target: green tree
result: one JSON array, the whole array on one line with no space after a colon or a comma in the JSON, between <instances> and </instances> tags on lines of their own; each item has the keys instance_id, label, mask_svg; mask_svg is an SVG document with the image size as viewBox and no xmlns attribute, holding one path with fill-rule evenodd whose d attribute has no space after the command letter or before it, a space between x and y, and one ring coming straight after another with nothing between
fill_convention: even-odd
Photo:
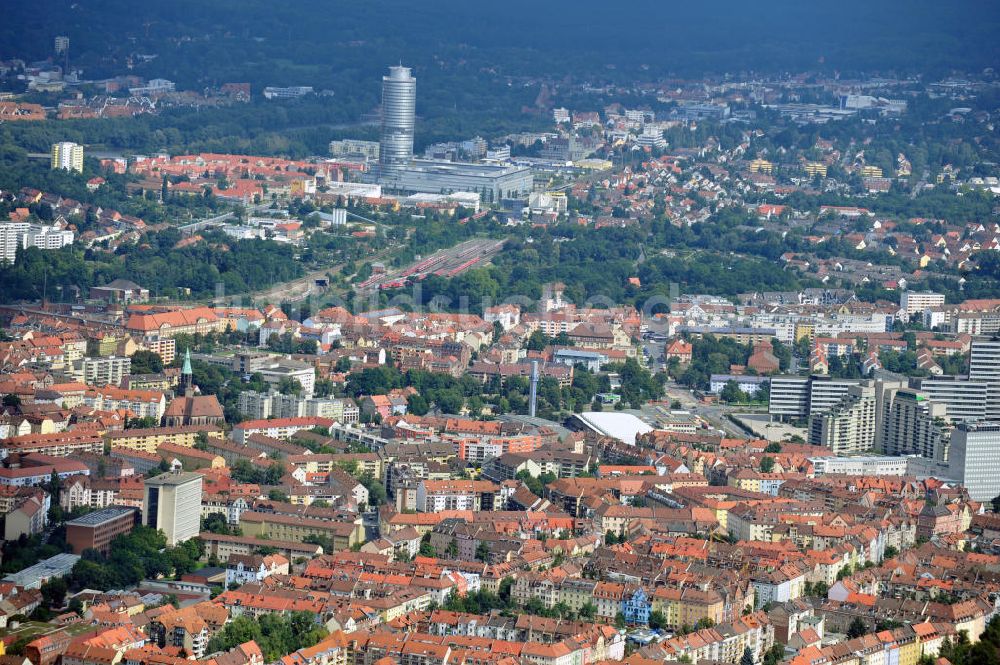
<instances>
[{"instance_id":1,"label":"green tree","mask_svg":"<svg viewBox=\"0 0 1000 665\"><path fill-rule=\"evenodd\" d=\"M278 385L278 391L284 395L294 395L299 396L302 394L303 388L300 382L296 379L292 377L282 377Z\"/></svg>"},{"instance_id":2,"label":"green tree","mask_svg":"<svg viewBox=\"0 0 1000 665\"><path fill-rule=\"evenodd\" d=\"M745 394L740 388L738 383L734 380L728 380L720 392L720 399L728 403L738 403L746 401L747 398Z\"/></svg>"},{"instance_id":3,"label":"green tree","mask_svg":"<svg viewBox=\"0 0 1000 665\"><path fill-rule=\"evenodd\" d=\"M761 472L766 473L770 473L773 469L775 465L774 459L768 456L761 457L760 468Z\"/></svg>"},{"instance_id":4,"label":"green tree","mask_svg":"<svg viewBox=\"0 0 1000 665\"><path fill-rule=\"evenodd\" d=\"M426 415L429 410L429 406L426 399L421 394L412 394L407 399L407 409L409 413L418 416Z\"/></svg>"},{"instance_id":5,"label":"green tree","mask_svg":"<svg viewBox=\"0 0 1000 665\"><path fill-rule=\"evenodd\" d=\"M54 578L41 585L40 589L45 605L50 608L61 608L65 601L65 597L68 590L66 580L62 578Z\"/></svg>"},{"instance_id":6,"label":"green tree","mask_svg":"<svg viewBox=\"0 0 1000 665\"><path fill-rule=\"evenodd\" d=\"M765 654L763 661L763 665L778 665L784 658L785 654L783 645L776 642Z\"/></svg>"},{"instance_id":7,"label":"green tree","mask_svg":"<svg viewBox=\"0 0 1000 665\"><path fill-rule=\"evenodd\" d=\"M131 355L130 373L134 375L147 374L157 374L162 372L164 367L163 361L160 355L150 351L140 350Z\"/></svg>"},{"instance_id":8,"label":"green tree","mask_svg":"<svg viewBox=\"0 0 1000 665\"><path fill-rule=\"evenodd\" d=\"M868 628L864 620L859 617L855 617L849 624L846 634L849 639L860 637L868 633Z\"/></svg>"},{"instance_id":9,"label":"green tree","mask_svg":"<svg viewBox=\"0 0 1000 665\"><path fill-rule=\"evenodd\" d=\"M755 665L755 661L752 653L748 646L744 650L740 660L740 665Z\"/></svg>"}]
</instances>

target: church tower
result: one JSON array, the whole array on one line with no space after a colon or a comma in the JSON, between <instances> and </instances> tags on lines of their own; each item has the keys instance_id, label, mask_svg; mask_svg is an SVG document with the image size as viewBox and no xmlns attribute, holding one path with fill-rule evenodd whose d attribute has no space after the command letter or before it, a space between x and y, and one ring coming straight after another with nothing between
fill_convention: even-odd
<instances>
[{"instance_id":1,"label":"church tower","mask_svg":"<svg viewBox=\"0 0 1000 665\"><path fill-rule=\"evenodd\" d=\"M178 393L183 396L191 396L194 394L193 373L191 362L190 348L186 349L179 384Z\"/></svg>"}]
</instances>

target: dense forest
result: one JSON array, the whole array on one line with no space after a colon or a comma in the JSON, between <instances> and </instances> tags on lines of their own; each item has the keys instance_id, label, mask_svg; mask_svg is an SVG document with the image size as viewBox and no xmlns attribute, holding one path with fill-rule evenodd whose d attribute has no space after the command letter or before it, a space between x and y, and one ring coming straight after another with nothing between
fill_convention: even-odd
<instances>
[{"instance_id":1,"label":"dense forest","mask_svg":"<svg viewBox=\"0 0 1000 665\"><path fill-rule=\"evenodd\" d=\"M772 0L755 3L726 0L692 3L640 0L614 7L591 0L536 2L512 0L495 9L459 0L433 0L421 4L418 12L408 0L382 0L364 3L305 0L280 7L258 0L177 1L169 3L135 3L122 0L80 4L71 0L41 0L35 3L7 3L0 33L0 57L48 57L54 34L69 35L72 59L96 76L113 75L135 53L156 56L136 66L136 72L147 77L164 76L190 88L227 81L248 81L254 85L309 85L343 94L352 86L379 76L387 64L402 60L415 66L431 91L437 80L488 73L506 76L600 77L610 81L631 79L640 70L655 76L712 72L824 70L830 72L906 71L923 73L994 66L999 58L995 39L999 16L995 4L961 0L952 3L912 0L903 12L892 0L848 0L834 4Z\"/></svg>"},{"instance_id":2,"label":"dense forest","mask_svg":"<svg viewBox=\"0 0 1000 665\"><path fill-rule=\"evenodd\" d=\"M655 102L628 92L636 80L653 81L675 76L731 75L761 72L811 71L849 76L877 72L936 76L994 66L1000 54L994 37L1000 22L996 5L965 0L949 3L913 0L902 13L891 0L849 0L835 5L774 0L760 4L721 0L697 4L641 0L622 10L591 2L512 0L496 11L459 0L431 0L415 11L407 0L355 3L306 0L281 7L259 0L202 2L136 3L118 0L95 3L42 0L37 3L7 3L0 29L0 58L40 60L50 57L54 35L70 36L70 68L82 68L86 78L97 80L126 73L175 81L180 89L198 91L228 82L251 83L253 103L217 109L166 108L158 115L125 120L24 123L10 130L17 144L33 150L45 149L57 139L140 152L185 150L300 155L321 153L329 140L341 135L374 136L375 129L357 123L379 104L380 79L388 65L399 61L413 67L418 80L416 148L441 139L540 128L548 119L536 101L567 105L579 102L582 82L618 85L616 100L634 104ZM310 85L321 95L270 103L260 96L264 86Z\"/></svg>"},{"instance_id":3,"label":"dense forest","mask_svg":"<svg viewBox=\"0 0 1000 665\"><path fill-rule=\"evenodd\" d=\"M774 261L782 251L778 236L766 238L747 229L727 235L725 226L706 224L691 230L653 224L652 229L643 227L592 229L566 226L545 230L520 231L508 240L504 250L488 266L471 270L449 280L433 275L422 281L419 295L423 305L442 297L456 307L465 297L473 309L511 297L540 298L544 283L559 281L566 285L566 298L578 304L593 303L598 306L616 303L631 303L641 306L654 296L668 297L673 293L708 293L727 296L753 290L789 290L814 285L811 281L801 279ZM644 254L658 247L690 248L682 253L657 253L649 258ZM728 250L725 255L706 252L701 249ZM410 292L406 289L387 293L389 297ZM630 277L639 277L639 287L629 282Z\"/></svg>"},{"instance_id":4,"label":"dense forest","mask_svg":"<svg viewBox=\"0 0 1000 665\"><path fill-rule=\"evenodd\" d=\"M96 250L84 250L76 246L47 251L31 248L20 252L14 264L0 263L0 282L4 286L0 299L5 302L27 299L41 299L43 287L52 301L71 297L73 288L87 289L120 278L126 278L141 284L157 296L179 297L181 288L190 289L192 297L205 297L214 294L218 283L223 284L227 294L238 294L267 287L274 283L300 277L303 271L301 264L296 260L293 247L263 240L234 241L220 232L205 234L207 241L178 249L173 246L180 240L180 233L173 228L147 237L147 242L139 245L123 245L113 254Z\"/></svg>"}]
</instances>

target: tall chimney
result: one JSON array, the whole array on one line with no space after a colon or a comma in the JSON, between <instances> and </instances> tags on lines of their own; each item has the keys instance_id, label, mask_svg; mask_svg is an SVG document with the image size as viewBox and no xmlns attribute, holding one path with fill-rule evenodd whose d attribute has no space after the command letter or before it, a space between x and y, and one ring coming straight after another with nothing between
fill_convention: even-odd
<instances>
[{"instance_id":1,"label":"tall chimney","mask_svg":"<svg viewBox=\"0 0 1000 665\"><path fill-rule=\"evenodd\" d=\"M530 390L530 394L529 415L534 418L536 414L537 387L538 381L538 361L532 361L531 369Z\"/></svg>"}]
</instances>

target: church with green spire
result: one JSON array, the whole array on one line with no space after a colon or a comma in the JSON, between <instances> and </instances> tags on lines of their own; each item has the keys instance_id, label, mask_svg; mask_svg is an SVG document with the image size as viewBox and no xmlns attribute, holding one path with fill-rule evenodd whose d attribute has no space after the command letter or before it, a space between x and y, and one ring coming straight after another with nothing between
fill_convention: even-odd
<instances>
[{"instance_id":1,"label":"church with green spire","mask_svg":"<svg viewBox=\"0 0 1000 665\"><path fill-rule=\"evenodd\" d=\"M163 421L164 426L170 427L196 425L222 425L225 421L223 409L215 395L203 395L199 394L193 380L193 368L189 347L185 352L180 378L176 392L176 396L168 405L164 414Z\"/></svg>"}]
</instances>

